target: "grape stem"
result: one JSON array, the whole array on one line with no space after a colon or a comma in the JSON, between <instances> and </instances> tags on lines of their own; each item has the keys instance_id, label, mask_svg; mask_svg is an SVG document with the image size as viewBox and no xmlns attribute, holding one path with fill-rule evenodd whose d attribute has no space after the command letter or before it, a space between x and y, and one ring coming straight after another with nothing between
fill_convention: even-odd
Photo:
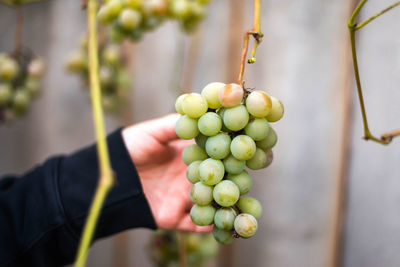
<instances>
[{"instance_id":1,"label":"grape stem","mask_svg":"<svg viewBox=\"0 0 400 267\"><path fill-rule=\"evenodd\" d=\"M89 77L91 98L93 113L95 133L97 141L97 149L99 165L99 173L100 175L98 184L83 231L80 242L75 264L76 267L84 267L86 263L89 248L93 238L93 236L102 206L107 195L114 183L113 172L111 168L106 138L104 119L101 98L101 93L98 72L99 67L98 58L97 26L96 21L96 17L98 6L97 0L88 0L87 11L88 30L89 36L88 43L89 65Z\"/></svg>"},{"instance_id":2,"label":"grape stem","mask_svg":"<svg viewBox=\"0 0 400 267\"><path fill-rule=\"evenodd\" d=\"M23 14L22 9L19 5L16 9L16 22L15 26L14 45L14 52L17 56L21 51L22 43L22 32L23 18Z\"/></svg>"},{"instance_id":3,"label":"grape stem","mask_svg":"<svg viewBox=\"0 0 400 267\"><path fill-rule=\"evenodd\" d=\"M352 56L354 71L359 101L361 109L363 123L364 129L364 140L370 140L385 145L389 144L393 138L400 135L400 129L385 133L379 138L371 134L368 123L366 113L363 95L360 77L357 57L356 48L355 35L356 31L362 28L372 21L388 11L399 5L400 5L400 1L396 2L367 19L360 23L359 24L355 23L355 19L364 5L365 5L368 0L361 0L353 12L349 20L348 25L350 36Z\"/></svg>"},{"instance_id":4,"label":"grape stem","mask_svg":"<svg viewBox=\"0 0 400 267\"><path fill-rule=\"evenodd\" d=\"M251 55L247 63L252 64L256 62L255 54L258 46L262 41L263 35L260 30L260 16L261 0L254 0L254 11L253 24L253 28L245 33L243 37L243 47L242 51L240 69L237 81L237 83L243 86L243 78L245 66L249 43L249 37L253 35L254 41L254 42L252 50Z\"/></svg>"}]
</instances>

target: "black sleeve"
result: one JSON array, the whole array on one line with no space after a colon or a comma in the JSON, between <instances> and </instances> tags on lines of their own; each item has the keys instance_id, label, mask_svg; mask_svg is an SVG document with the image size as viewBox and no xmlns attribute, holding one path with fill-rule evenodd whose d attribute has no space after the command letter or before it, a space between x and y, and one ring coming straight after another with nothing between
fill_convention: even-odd
<instances>
[{"instance_id":1,"label":"black sleeve","mask_svg":"<svg viewBox=\"0 0 400 267\"><path fill-rule=\"evenodd\" d=\"M6 177L0 180L0 266L31 266L50 267L60 266L70 263L74 260L78 245L79 239L98 180L98 171L97 152L95 146L91 146L66 157L55 157L48 160L28 173L19 178L13 177ZM144 194L137 173L123 142L120 129L107 137L112 167L115 173L116 183L105 201L95 234L95 240L130 228L143 227L155 229L156 227L151 211Z\"/></svg>"}]
</instances>

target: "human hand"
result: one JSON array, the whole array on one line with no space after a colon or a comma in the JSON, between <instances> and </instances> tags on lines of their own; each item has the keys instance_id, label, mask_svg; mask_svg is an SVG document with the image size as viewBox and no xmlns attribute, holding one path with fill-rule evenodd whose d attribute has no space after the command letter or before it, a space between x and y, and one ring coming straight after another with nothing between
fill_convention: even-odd
<instances>
[{"instance_id":1,"label":"human hand","mask_svg":"<svg viewBox=\"0 0 400 267\"><path fill-rule=\"evenodd\" d=\"M189 191L191 184L186 178L186 167L181 158L182 149L193 142L191 141L179 140L175 132L174 127L179 115L177 114L172 114L167 116L133 125L124 129L122 134L125 144L138 172L143 189L158 227L166 229L200 232L211 232L212 226L197 226L192 222L189 214L192 204L189 198Z\"/></svg>"}]
</instances>

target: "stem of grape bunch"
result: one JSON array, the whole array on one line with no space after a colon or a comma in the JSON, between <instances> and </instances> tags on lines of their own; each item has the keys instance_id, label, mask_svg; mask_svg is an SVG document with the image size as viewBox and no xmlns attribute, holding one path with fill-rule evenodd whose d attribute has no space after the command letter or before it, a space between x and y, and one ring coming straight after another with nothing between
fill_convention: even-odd
<instances>
[{"instance_id":1,"label":"stem of grape bunch","mask_svg":"<svg viewBox=\"0 0 400 267\"><path fill-rule=\"evenodd\" d=\"M261 4L261 0L254 0L254 8L253 25L252 29L246 32L245 33L243 39L243 47L242 51L240 69L237 81L237 83L242 85L243 87L243 78L246 60L247 52L248 52L249 40L250 35L254 37L254 42L250 58L248 59L247 63L252 64L256 62L255 54L258 46L262 41L263 34L261 33L260 28L260 24L261 18L260 14Z\"/></svg>"},{"instance_id":2,"label":"stem of grape bunch","mask_svg":"<svg viewBox=\"0 0 400 267\"><path fill-rule=\"evenodd\" d=\"M97 23L96 25L96 17L98 6L97 0L88 0L87 9L88 35L89 73L90 90L93 113L95 133L97 142L97 148L99 167L99 175L100 175L98 184L83 231L75 263L75 267L84 267L86 263L88 252L95 230L101 209L105 199L113 184L113 172L111 168L107 144L103 112L101 98L101 93L98 72L99 67L98 60Z\"/></svg>"},{"instance_id":3,"label":"stem of grape bunch","mask_svg":"<svg viewBox=\"0 0 400 267\"><path fill-rule=\"evenodd\" d=\"M360 29L365 26L372 21L388 11L397 6L400 5L400 1L396 2L360 23L359 24L355 23L355 19L364 5L365 5L368 0L361 0L353 12L348 24L350 35L351 47L353 64L354 68L354 72L361 111L364 129L364 140L371 140L381 144L386 145L390 143L395 136L400 136L400 129L392 131L385 133L379 138L372 135L370 131L366 114L361 82L359 71L357 56L355 35L356 31Z\"/></svg>"}]
</instances>

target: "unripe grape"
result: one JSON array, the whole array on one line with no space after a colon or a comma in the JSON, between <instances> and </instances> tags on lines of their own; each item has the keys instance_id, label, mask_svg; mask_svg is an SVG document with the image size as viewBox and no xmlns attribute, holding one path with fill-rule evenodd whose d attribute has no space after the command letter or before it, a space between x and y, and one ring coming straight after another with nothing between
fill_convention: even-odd
<instances>
[{"instance_id":1,"label":"unripe grape","mask_svg":"<svg viewBox=\"0 0 400 267\"><path fill-rule=\"evenodd\" d=\"M77 50L79 51L75 51L69 55L67 62L67 69L72 72L82 72L86 69L87 65L87 58L85 53L83 52L85 51Z\"/></svg>"},{"instance_id":2,"label":"unripe grape","mask_svg":"<svg viewBox=\"0 0 400 267\"><path fill-rule=\"evenodd\" d=\"M231 108L229 108L225 109L223 116L223 121L225 126L229 129L233 131L238 131L244 128L248 123L249 119L249 115L244 105L238 105L238 106Z\"/></svg>"},{"instance_id":3,"label":"unripe grape","mask_svg":"<svg viewBox=\"0 0 400 267\"><path fill-rule=\"evenodd\" d=\"M264 139L268 136L270 129L270 127L268 121L264 118L252 118L254 119L250 119L249 123L246 126L244 130L245 130L246 135L250 136L254 141L260 141Z\"/></svg>"},{"instance_id":4,"label":"unripe grape","mask_svg":"<svg viewBox=\"0 0 400 267\"><path fill-rule=\"evenodd\" d=\"M127 6L133 9L140 9L142 7L143 1L144 0L126 0L126 2Z\"/></svg>"},{"instance_id":5,"label":"unripe grape","mask_svg":"<svg viewBox=\"0 0 400 267\"><path fill-rule=\"evenodd\" d=\"M226 126L223 120L224 120L224 114L226 109L222 107L223 108L218 109L217 114L221 117L222 121L222 126L221 131L226 132L230 132L230 131Z\"/></svg>"},{"instance_id":6,"label":"unripe grape","mask_svg":"<svg viewBox=\"0 0 400 267\"><path fill-rule=\"evenodd\" d=\"M240 198L237 204L238 209L239 208L242 213L246 213L251 215L255 217L257 220L262 214L262 207L259 201L254 198L250 197L243 197L241 198Z\"/></svg>"},{"instance_id":7,"label":"unripe grape","mask_svg":"<svg viewBox=\"0 0 400 267\"><path fill-rule=\"evenodd\" d=\"M200 178L199 167L202 161L200 160L192 162L187 168L186 173L186 175L187 179L193 184L194 184L200 181Z\"/></svg>"},{"instance_id":8,"label":"unripe grape","mask_svg":"<svg viewBox=\"0 0 400 267\"><path fill-rule=\"evenodd\" d=\"M239 174L228 174L227 178L226 179L231 181L235 183L237 186L240 192L240 195L243 195L248 193L252 187L253 184L252 181L251 177L246 170L242 170L244 171Z\"/></svg>"},{"instance_id":9,"label":"unripe grape","mask_svg":"<svg viewBox=\"0 0 400 267\"><path fill-rule=\"evenodd\" d=\"M4 80L5 81L9 81L15 78L17 75L19 71L19 67L17 61L10 57L8 57L4 59L0 65L0 78Z\"/></svg>"},{"instance_id":10,"label":"unripe grape","mask_svg":"<svg viewBox=\"0 0 400 267\"><path fill-rule=\"evenodd\" d=\"M230 148L231 140L230 136L224 133L219 134L208 138L206 142L206 151L208 155L209 156L214 159L223 159L228 156L230 152Z\"/></svg>"},{"instance_id":11,"label":"unripe grape","mask_svg":"<svg viewBox=\"0 0 400 267\"><path fill-rule=\"evenodd\" d=\"M256 142L256 146L260 148L265 151L270 149L274 147L277 142L277 137L276 133L272 127L270 127L270 130L266 138L260 141L258 141Z\"/></svg>"},{"instance_id":12,"label":"unripe grape","mask_svg":"<svg viewBox=\"0 0 400 267\"><path fill-rule=\"evenodd\" d=\"M202 148L206 149L205 148L206 142L208 138L208 137L200 133L199 135L198 133L198 137L197 135L195 139L196 144Z\"/></svg>"},{"instance_id":13,"label":"unripe grape","mask_svg":"<svg viewBox=\"0 0 400 267\"><path fill-rule=\"evenodd\" d=\"M239 135L234 138L231 143L231 152L234 157L239 160L248 160L252 158L256 150L256 146L255 143L249 136L245 135Z\"/></svg>"},{"instance_id":14,"label":"unripe grape","mask_svg":"<svg viewBox=\"0 0 400 267\"><path fill-rule=\"evenodd\" d=\"M10 100L12 96L12 90L10 85L8 84L0 84L0 106L2 106L8 103Z\"/></svg>"},{"instance_id":15,"label":"unripe grape","mask_svg":"<svg viewBox=\"0 0 400 267\"><path fill-rule=\"evenodd\" d=\"M111 9L107 6L109 5L105 5L101 6L98 12L97 17L100 23L105 24L110 23L113 18L111 14Z\"/></svg>"},{"instance_id":16,"label":"unripe grape","mask_svg":"<svg viewBox=\"0 0 400 267\"><path fill-rule=\"evenodd\" d=\"M283 117L284 113L284 107L280 100L279 100L276 98L271 96L272 106L270 111L266 118L270 122L275 122L279 120Z\"/></svg>"},{"instance_id":17,"label":"unripe grape","mask_svg":"<svg viewBox=\"0 0 400 267\"><path fill-rule=\"evenodd\" d=\"M42 76L44 72L45 66L44 62L43 60L39 58L35 58L29 63L28 68L28 75L35 78L38 78Z\"/></svg>"},{"instance_id":18,"label":"unripe grape","mask_svg":"<svg viewBox=\"0 0 400 267\"><path fill-rule=\"evenodd\" d=\"M242 213L237 216L234 223L234 227L236 232L241 236L245 238L251 237L252 236L256 233L258 226L257 220L252 215L244 213Z\"/></svg>"},{"instance_id":19,"label":"unripe grape","mask_svg":"<svg viewBox=\"0 0 400 267\"><path fill-rule=\"evenodd\" d=\"M207 84L203 89L201 93L201 94L206 100L209 108L214 109L218 109L222 107L222 106L219 100L219 94L221 90L225 85L224 83L218 82L214 82Z\"/></svg>"},{"instance_id":20,"label":"unripe grape","mask_svg":"<svg viewBox=\"0 0 400 267\"><path fill-rule=\"evenodd\" d=\"M238 84L232 83L224 86L219 92L219 100L222 106L227 108L231 108L236 106L240 104L242 102L244 93L243 88Z\"/></svg>"},{"instance_id":21,"label":"unripe grape","mask_svg":"<svg viewBox=\"0 0 400 267\"><path fill-rule=\"evenodd\" d=\"M252 158L246 161L246 166L251 169L254 170L263 169L261 168L266 168L268 163L266 151L265 153L261 148L256 148L256 150Z\"/></svg>"},{"instance_id":22,"label":"unripe grape","mask_svg":"<svg viewBox=\"0 0 400 267\"><path fill-rule=\"evenodd\" d=\"M130 84L131 82L129 73L124 69L122 69L118 71L116 82L117 82L117 86L122 89L126 89L130 87Z\"/></svg>"},{"instance_id":23,"label":"unripe grape","mask_svg":"<svg viewBox=\"0 0 400 267\"><path fill-rule=\"evenodd\" d=\"M118 20L119 24L123 29L128 30L132 30L138 27L141 21L141 15L138 11L131 9L124 9L120 14Z\"/></svg>"},{"instance_id":24,"label":"unripe grape","mask_svg":"<svg viewBox=\"0 0 400 267\"><path fill-rule=\"evenodd\" d=\"M191 93L189 94L183 98L182 103L182 109L185 114L192 118L199 118L204 114L206 113L208 108L206 100L200 94L196 93Z\"/></svg>"},{"instance_id":25,"label":"unripe grape","mask_svg":"<svg viewBox=\"0 0 400 267\"><path fill-rule=\"evenodd\" d=\"M199 254L202 258L207 259L215 258L218 254L219 247L218 242L214 239L212 235L208 234L204 236L202 240L202 244L199 248ZM197 234L194 235L198 236Z\"/></svg>"},{"instance_id":26,"label":"unripe grape","mask_svg":"<svg viewBox=\"0 0 400 267\"><path fill-rule=\"evenodd\" d=\"M233 236L232 231L219 229L215 226L213 228L213 235L216 241L217 240L219 243L224 244L231 244L234 240L235 239Z\"/></svg>"},{"instance_id":27,"label":"unripe grape","mask_svg":"<svg viewBox=\"0 0 400 267\"><path fill-rule=\"evenodd\" d=\"M121 27L113 26L111 28L110 26L109 34L110 40L115 43L120 43L124 40L125 36L125 34L122 29L119 28Z\"/></svg>"},{"instance_id":28,"label":"unripe grape","mask_svg":"<svg viewBox=\"0 0 400 267\"><path fill-rule=\"evenodd\" d=\"M226 172L232 174L237 174L241 173L244 169L246 163L243 161L237 159L231 154L223 160L223 162Z\"/></svg>"},{"instance_id":29,"label":"unripe grape","mask_svg":"<svg viewBox=\"0 0 400 267\"><path fill-rule=\"evenodd\" d=\"M225 230L232 230L234 227L234 221L237 214L235 210L230 207L226 207L228 208L221 208L216 211L214 218L214 224L217 228Z\"/></svg>"},{"instance_id":30,"label":"unripe grape","mask_svg":"<svg viewBox=\"0 0 400 267\"><path fill-rule=\"evenodd\" d=\"M236 185L236 184L229 180L223 180L214 187L213 195L214 199L219 205L224 207L228 207L232 206L238 201L240 194L239 188Z\"/></svg>"},{"instance_id":31,"label":"unripe grape","mask_svg":"<svg viewBox=\"0 0 400 267\"><path fill-rule=\"evenodd\" d=\"M205 160L199 165L199 168L200 180L203 184L208 185L214 185L218 183L223 179L225 171L224 168L223 163L219 160L209 158Z\"/></svg>"},{"instance_id":32,"label":"unripe grape","mask_svg":"<svg viewBox=\"0 0 400 267\"><path fill-rule=\"evenodd\" d=\"M207 155L204 149L194 144L192 145L190 145L185 148L182 153L182 158L185 164L188 165L195 161L199 160L203 160L207 159Z\"/></svg>"},{"instance_id":33,"label":"unripe grape","mask_svg":"<svg viewBox=\"0 0 400 267\"><path fill-rule=\"evenodd\" d=\"M29 94L24 88L17 88L16 93L15 92L12 102L13 100L13 110L16 114L21 115L19 114L24 114L27 110L29 106L30 99Z\"/></svg>"},{"instance_id":34,"label":"unripe grape","mask_svg":"<svg viewBox=\"0 0 400 267\"><path fill-rule=\"evenodd\" d=\"M189 140L195 138L199 133L199 131L197 125L197 119L195 119L191 118L186 115L180 117L176 123L175 127L175 131L179 138L186 140Z\"/></svg>"},{"instance_id":35,"label":"unripe grape","mask_svg":"<svg viewBox=\"0 0 400 267\"><path fill-rule=\"evenodd\" d=\"M183 100L187 95L188 94L183 94L179 96L176 100L175 105L175 109L179 114L184 115L186 114L183 112L182 105Z\"/></svg>"},{"instance_id":36,"label":"unripe grape","mask_svg":"<svg viewBox=\"0 0 400 267\"><path fill-rule=\"evenodd\" d=\"M201 226L210 225L212 224L214 219L215 213L216 211L214 207L210 205L202 206L198 205L194 205L191 209L190 214L190 216L194 224Z\"/></svg>"},{"instance_id":37,"label":"unripe grape","mask_svg":"<svg viewBox=\"0 0 400 267\"><path fill-rule=\"evenodd\" d=\"M198 122L198 127L200 132L204 135L208 136L212 136L217 135L220 131L222 127L222 120L219 115L213 112L208 112L203 115L200 118Z\"/></svg>"},{"instance_id":38,"label":"unripe grape","mask_svg":"<svg viewBox=\"0 0 400 267\"><path fill-rule=\"evenodd\" d=\"M270 97L264 91L258 90L254 91L249 94L246 100L246 106L249 113L254 116L260 118L264 117L268 115L272 107L272 102Z\"/></svg>"},{"instance_id":39,"label":"unripe grape","mask_svg":"<svg viewBox=\"0 0 400 267\"><path fill-rule=\"evenodd\" d=\"M203 206L211 203L213 199L213 187L211 186L205 185L200 182L196 182L198 183L193 184L190 191L190 200L195 204Z\"/></svg>"},{"instance_id":40,"label":"unripe grape","mask_svg":"<svg viewBox=\"0 0 400 267\"><path fill-rule=\"evenodd\" d=\"M33 98L38 96L40 92L40 84L39 80L35 78L30 77L26 79L25 83L25 87L28 91L31 97Z\"/></svg>"},{"instance_id":41,"label":"unripe grape","mask_svg":"<svg viewBox=\"0 0 400 267\"><path fill-rule=\"evenodd\" d=\"M115 18L119 15L123 8L122 1L120 0L112 0L106 4L107 8L109 9L108 12L108 13L111 18Z\"/></svg>"},{"instance_id":42,"label":"unripe grape","mask_svg":"<svg viewBox=\"0 0 400 267\"><path fill-rule=\"evenodd\" d=\"M202 238L200 235L196 234L186 234L186 243L187 251L190 252L194 252L200 249L202 244Z\"/></svg>"},{"instance_id":43,"label":"unripe grape","mask_svg":"<svg viewBox=\"0 0 400 267\"><path fill-rule=\"evenodd\" d=\"M120 58L120 49L118 45L106 45L102 52L102 60L106 63L110 65L115 65L119 62Z\"/></svg>"},{"instance_id":44,"label":"unripe grape","mask_svg":"<svg viewBox=\"0 0 400 267\"><path fill-rule=\"evenodd\" d=\"M175 0L177 1L172 1L170 4L170 12L171 14L174 18L182 20L187 18L189 16L190 12L190 8L188 2L185 0Z\"/></svg>"}]
</instances>

